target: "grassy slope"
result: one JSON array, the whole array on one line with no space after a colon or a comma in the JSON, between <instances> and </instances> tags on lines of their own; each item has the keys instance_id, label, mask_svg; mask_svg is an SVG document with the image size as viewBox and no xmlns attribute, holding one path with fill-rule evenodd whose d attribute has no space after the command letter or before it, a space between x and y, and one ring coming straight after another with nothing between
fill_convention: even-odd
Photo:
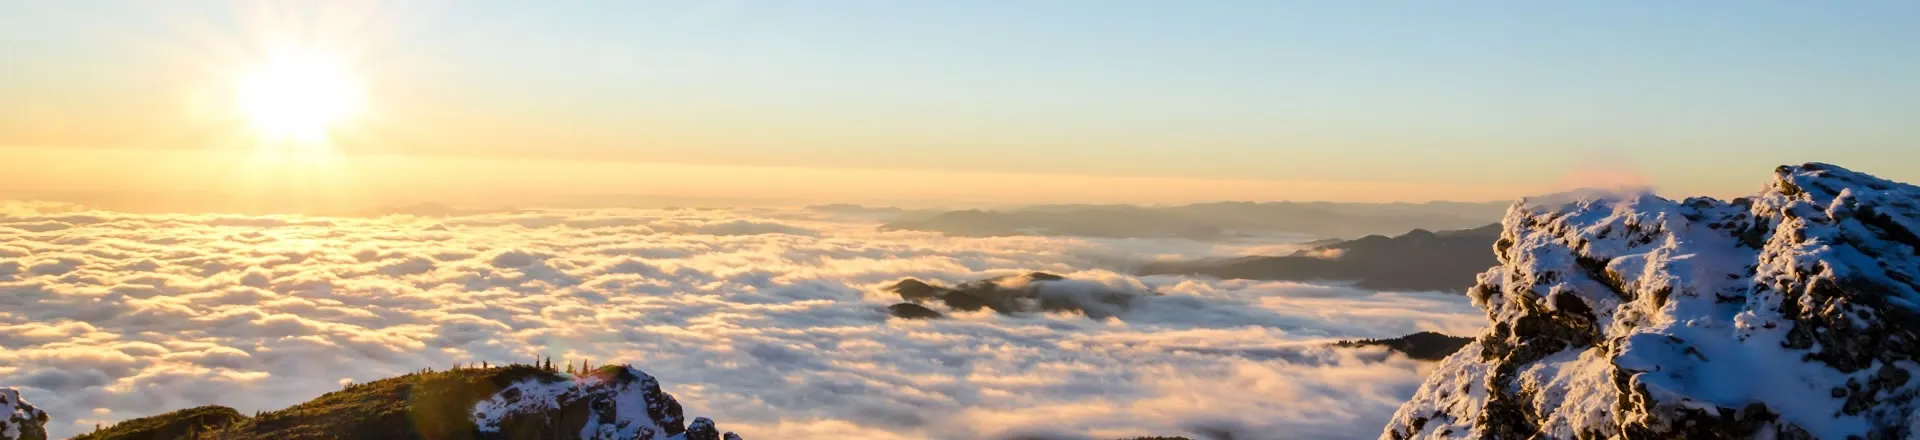
<instances>
[{"instance_id":1,"label":"grassy slope","mask_svg":"<svg viewBox=\"0 0 1920 440\"><path fill-rule=\"evenodd\" d=\"M477 438L470 413L478 402L488 398L504 386L529 378L563 380L559 374L524 365L483 369L462 369L447 371L425 371L348 387L282 410L263 413L250 418L226 407L208 406L126 421L100 431L79 436L75 440L268 440L374 438L456 440Z\"/></svg>"}]
</instances>

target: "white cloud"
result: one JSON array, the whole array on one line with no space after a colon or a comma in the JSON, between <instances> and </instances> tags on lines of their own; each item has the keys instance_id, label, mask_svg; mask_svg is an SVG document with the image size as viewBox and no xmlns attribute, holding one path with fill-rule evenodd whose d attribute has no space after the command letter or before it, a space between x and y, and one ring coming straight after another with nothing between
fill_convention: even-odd
<instances>
[{"instance_id":1,"label":"white cloud","mask_svg":"<svg viewBox=\"0 0 1920 440\"><path fill-rule=\"evenodd\" d=\"M850 430L872 438L975 438L1049 433L1107 437L1237 430L1239 438L1373 437L1398 402L1410 396L1426 367L1379 351L1326 349L1329 339L1396 336L1425 329L1461 334L1477 331L1481 315L1460 297L1365 292L1343 287L1124 275L1124 264L1157 258L1233 255L1247 250L1178 240L1100 240L1032 237L956 238L916 232L878 232L867 222L793 211L647 210L526 211L433 219L399 216L369 219L118 214L41 204L8 203L0 218L0 386L16 386L53 415L56 437L82 432L98 420L118 420L204 404L224 404L245 412L283 407L356 382L460 362L530 360L536 357L633 363L653 374L694 413L707 415L750 438L842 438ZM899 300L879 288L906 276L950 283L1030 271L1064 273L1080 284L1164 294L1137 299L1110 320L1060 314L1006 316L980 311L932 321L888 320L882 308Z\"/></svg>"}]
</instances>

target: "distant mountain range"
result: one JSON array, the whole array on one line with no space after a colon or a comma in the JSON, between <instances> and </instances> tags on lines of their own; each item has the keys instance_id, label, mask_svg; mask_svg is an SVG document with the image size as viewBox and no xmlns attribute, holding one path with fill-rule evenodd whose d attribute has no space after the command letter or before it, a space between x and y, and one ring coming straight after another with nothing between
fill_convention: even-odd
<instances>
[{"instance_id":1,"label":"distant mountain range","mask_svg":"<svg viewBox=\"0 0 1920 440\"><path fill-rule=\"evenodd\" d=\"M1463 292L1474 284L1476 275L1498 264L1492 249L1501 234L1500 224L1492 224L1472 229L1436 232L1419 229L1394 237L1372 235L1358 239L1334 242L1299 251L1287 256L1256 256L1228 259L1159 262L1147 264L1137 271L1144 275L1195 275L1231 279L1298 281L1351 281L1357 287L1375 290Z\"/></svg>"},{"instance_id":2,"label":"distant mountain range","mask_svg":"<svg viewBox=\"0 0 1920 440\"><path fill-rule=\"evenodd\" d=\"M1183 238L1201 240L1219 240L1260 234L1293 233L1324 237L1344 237L1401 232L1413 229L1452 229L1469 228L1497 221L1509 203L1501 202L1474 203L1458 202L1401 203L1265 202L1217 202L1164 207L1124 205L1045 205L1006 210L959 210L926 215L906 215L880 226L884 230L934 231L959 236L998 236L1031 235L1124 238Z\"/></svg>"}]
</instances>

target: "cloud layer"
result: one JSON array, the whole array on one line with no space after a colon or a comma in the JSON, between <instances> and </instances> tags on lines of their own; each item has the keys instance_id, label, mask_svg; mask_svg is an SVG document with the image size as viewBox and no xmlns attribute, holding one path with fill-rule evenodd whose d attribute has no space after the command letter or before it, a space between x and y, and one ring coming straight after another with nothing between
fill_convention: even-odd
<instances>
[{"instance_id":1,"label":"cloud layer","mask_svg":"<svg viewBox=\"0 0 1920 440\"><path fill-rule=\"evenodd\" d=\"M1421 330L1473 333L1482 319L1464 298L1433 294L1389 294L1304 284L1129 276L1119 272L1128 263L1158 258L1215 256L1242 250L1177 240L1094 240L1038 237L952 238L927 233L874 231L872 223L795 211L653 210L524 211L449 218L339 218L121 214L42 204L6 203L0 208L0 386L15 386L54 416L53 435L70 435L103 423L204 404L224 404L245 411L284 407L338 388L345 381L364 381L457 362L591 359L594 363L629 362L652 373L693 412L712 416L750 438L976 438L1021 434L1094 437L1234 431L1253 438L1373 437L1397 405L1413 393L1427 367L1377 350L1323 348L1328 339L1396 336ZM883 307L899 299L879 288L906 276L952 283L1039 269L1116 288L1160 291L1114 318L966 313L935 321L888 320Z\"/></svg>"}]
</instances>

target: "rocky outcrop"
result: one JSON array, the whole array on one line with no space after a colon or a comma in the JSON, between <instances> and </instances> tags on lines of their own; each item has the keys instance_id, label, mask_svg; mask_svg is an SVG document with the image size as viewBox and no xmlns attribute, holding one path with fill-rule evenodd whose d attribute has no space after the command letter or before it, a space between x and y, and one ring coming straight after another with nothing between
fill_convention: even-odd
<instances>
[{"instance_id":1,"label":"rocky outcrop","mask_svg":"<svg viewBox=\"0 0 1920 440\"><path fill-rule=\"evenodd\" d=\"M1770 185L1756 196L1728 201L1700 198L1675 201L1640 193L1574 200L1523 201L1509 210L1494 249L1500 264L1484 273L1469 294L1490 320L1488 330L1444 362L1396 414L1381 438L1910 438L1916 435L1920 364L1920 202L1920 188L1818 163L1778 168Z\"/></svg>"},{"instance_id":2,"label":"rocky outcrop","mask_svg":"<svg viewBox=\"0 0 1920 440\"><path fill-rule=\"evenodd\" d=\"M893 316L905 318L939 318L939 312L929 308L924 304L940 304L953 311L975 311L987 309L1003 314L1067 311L1079 313L1094 319L1105 319L1126 311L1135 297L1155 293L1125 289L1118 289L1097 283L1067 279L1061 276L1041 272L964 282L951 288L915 279L904 279L885 289L898 295L907 302L890 306L889 311Z\"/></svg>"},{"instance_id":3,"label":"rocky outcrop","mask_svg":"<svg viewBox=\"0 0 1920 440\"><path fill-rule=\"evenodd\" d=\"M9 388L0 388L0 440L46 440L47 436L45 425L49 419L48 415L21 398L20 394L17 390Z\"/></svg>"},{"instance_id":4,"label":"rocky outcrop","mask_svg":"<svg viewBox=\"0 0 1920 440\"><path fill-rule=\"evenodd\" d=\"M513 383L474 407L473 420L481 438L516 439L553 438L667 440L707 438L717 440L721 437L710 419L696 418L691 429L686 425L680 404L670 395L663 392L654 378L631 366L608 366L574 378L554 377L533 377Z\"/></svg>"},{"instance_id":5,"label":"rocky outcrop","mask_svg":"<svg viewBox=\"0 0 1920 440\"><path fill-rule=\"evenodd\" d=\"M1350 281L1357 287L1374 290L1463 292L1472 285L1476 274L1497 263L1490 250L1502 231L1498 224L1478 228L1436 232L1416 229L1395 237L1373 235L1357 239L1320 244L1285 256L1257 256L1220 260L1176 261L1155 262L1143 266L1137 272L1143 275L1194 275L1220 278L1291 281Z\"/></svg>"}]
</instances>

